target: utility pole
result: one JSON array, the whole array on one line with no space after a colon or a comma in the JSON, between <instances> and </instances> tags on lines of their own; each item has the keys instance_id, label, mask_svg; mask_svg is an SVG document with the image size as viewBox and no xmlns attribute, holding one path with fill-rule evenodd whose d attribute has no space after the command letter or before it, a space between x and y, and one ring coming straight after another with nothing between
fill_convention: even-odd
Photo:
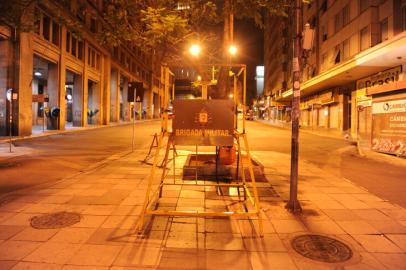
<instances>
[{"instance_id":1,"label":"utility pole","mask_svg":"<svg viewBox=\"0 0 406 270\"><path fill-rule=\"evenodd\" d=\"M136 110L136 100L137 90L135 86L133 90L134 91L133 104L133 112L132 114L133 118L132 133L132 152L134 152L135 136L135 120L136 114L135 116Z\"/></svg>"},{"instance_id":2,"label":"utility pole","mask_svg":"<svg viewBox=\"0 0 406 270\"><path fill-rule=\"evenodd\" d=\"M295 20L294 50L293 57L293 84L292 115L292 130L291 153L291 164L290 187L290 197L286 207L290 212L296 213L300 213L302 209L299 202L297 198L298 188L298 162L299 140L299 123L300 111L299 107L300 103L300 61L301 39L300 41L301 33L301 25L300 23L302 0L295 0L294 14Z\"/></svg>"}]
</instances>

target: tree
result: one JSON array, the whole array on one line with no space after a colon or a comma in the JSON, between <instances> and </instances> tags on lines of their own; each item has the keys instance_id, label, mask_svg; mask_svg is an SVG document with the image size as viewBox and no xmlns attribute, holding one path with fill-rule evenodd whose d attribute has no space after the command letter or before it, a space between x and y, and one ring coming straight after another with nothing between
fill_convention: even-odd
<instances>
[{"instance_id":1,"label":"tree","mask_svg":"<svg viewBox=\"0 0 406 270\"><path fill-rule=\"evenodd\" d=\"M197 39L202 40L212 39L214 36L205 30L217 22L216 5L211 1L194 0L180 3L172 0L157 0L137 1L117 0L115 1L105 1L106 7L106 12L103 17L110 27L103 32L102 38L103 42L116 45L124 41L134 41L138 44L145 50L153 50L159 55L159 59L166 61L177 59L181 55L182 47L188 41Z\"/></svg>"}]
</instances>

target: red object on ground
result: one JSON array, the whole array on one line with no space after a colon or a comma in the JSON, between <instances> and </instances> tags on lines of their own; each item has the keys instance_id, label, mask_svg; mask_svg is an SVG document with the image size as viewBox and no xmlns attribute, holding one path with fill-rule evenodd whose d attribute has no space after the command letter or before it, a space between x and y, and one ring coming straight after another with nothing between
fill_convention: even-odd
<instances>
[{"instance_id":1,"label":"red object on ground","mask_svg":"<svg viewBox=\"0 0 406 270\"><path fill-rule=\"evenodd\" d=\"M235 147L233 146L221 146L219 152L219 156L220 164L226 165L230 165L234 163L236 158Z\"/></svg>"}]
</instances>

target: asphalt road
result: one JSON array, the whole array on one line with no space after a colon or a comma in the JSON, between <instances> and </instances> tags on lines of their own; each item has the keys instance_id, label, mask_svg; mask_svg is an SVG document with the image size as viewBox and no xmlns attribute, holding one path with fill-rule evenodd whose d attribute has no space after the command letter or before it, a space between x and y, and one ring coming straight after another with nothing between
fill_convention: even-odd
<instances>
[{"instance_id":1,"label":"asphalt road","mask_svg":"<svg viewBox=\"0 0 406 270\"><path fill-rule=\"evenodd\" d=\"M92 164L103 160L114 154L132 149L132 125L120 126L96 129L50 136L15 142L15 146L30 149L30 153L26 155L4 160L0 159L0 196L8 192L34 185L49 182L57 181L63 178L76 174ZM159 121L137 123L135 127L135 149L148 148L152 140L152 135L159 130Z\"/></svg>"},{"instance_id":2,"label":"asphalt road","mask_svg":"<svg viewBox=\"0 0 406 270\"><path fill-rule=\"evenodd\" d=\"M315 135L301 131L299 142L299 157L334 175L345 178L367 189L367 190L381 198L400 205L406 207L406 176L406 161L404 166L395 163L377 160L366 157L361 157L358 153L356 146L345 140ZM266 124L255 122L248 122L248 136L252 150L263 151L274 151L284 153L290 153L291 135L291 131L284 128L273 127Z\"/></svg>"},{"instance_id":3,"label":"asphalt road","mask_svg":"<svg viewBox=\"0 0 406 270\"><path fill-rule=\"evenodd\" d=\"M85 168L114 154L131 149L131 143L132 125L127 125L65 134L22 141L16 143L17 147L31 148L35 153L0 161L0 196L11 191L42 183L56 181L81 171ZM377 196L406 207L406 192L405 177L406 167L358 156L355 146L344 140L319 136L302 132L300 136L300 158L312 163L326 171L347 179L364 187ZM290 130L255 122L247 122L247 128L251 151L274 151L284 153L290 153ZM153 133L158 132L161 124L157 121L136 124L136 131L135 149L146 149L151 142Z\"/></svg>"}]
</instances>

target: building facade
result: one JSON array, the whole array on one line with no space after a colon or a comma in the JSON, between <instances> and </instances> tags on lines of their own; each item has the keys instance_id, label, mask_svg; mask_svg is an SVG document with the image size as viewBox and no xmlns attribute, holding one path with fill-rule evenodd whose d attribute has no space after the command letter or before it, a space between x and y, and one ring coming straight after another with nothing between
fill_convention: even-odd
<instances>
[{"instance_id":1,"label":"building facade","mask_svg":"<svg viewBox=\"0 0 406 270\"><path fill-rule=\"evenodd\" d=\"M147 118L159 116L162 79L161 66L151 54L145 53L136 43L122 42L120 46L115 47L101 43L97 37L106 25L103 19L104 0L73 1L40 1L35 8L33 30L28 32L19 32L6 25L0 27L0 136L8 135L11 128L13 135L24 136L50 129L62 129L92 125L107 125L113 122L130 121L134 114ZM12 90L11 98L7 96L7 90ZM133 99L131 94L136 89L137 93Z\"/></svg>"},{"instance_id":2,"label":"building facade","mask_svg":"<svg viewBox=\"0 0 406 270\"><path fill-rule=\"evenodd\" d=\"M301 59L302 76L301 95L301 126L334 131L340 134L347 134L356 139L369 143L374 150L402 155L406 155L406 12L406 0L315 0L303 7L303 24L307 23L316 31L312 51L303 52ZM288 80L282 79L290 76L290 71L275 69L277 74L273 74L273 67L280 65L271 57L266 66L265 91L272 99L288 108L292 97L292 90ZM269 42L266 50L280 52L292 49L292 35L290 35L287 46L281 46L276 42ZM272 18L276 21L287 21L288 19ZM291 57L287 57L285 63L291 62Z\"/></svg>"}]
</instances>

